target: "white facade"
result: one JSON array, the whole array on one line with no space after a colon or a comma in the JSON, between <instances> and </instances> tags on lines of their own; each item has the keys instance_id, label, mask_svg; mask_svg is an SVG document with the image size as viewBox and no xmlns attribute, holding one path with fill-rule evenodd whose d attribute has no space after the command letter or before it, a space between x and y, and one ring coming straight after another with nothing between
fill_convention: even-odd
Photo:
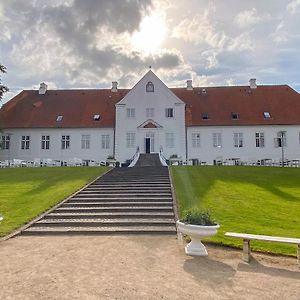
<instances>
[{"instance_id":1,"label":"white facade","mask_svg":"<svg viewBox=\"0 0 300 300\"><path fill-rule=\"evenodd\" d=\"M158 79L154 73L148 72L132 89L116 106L116 136L115 153L116 159L122 162L132 157L135 153L138 146L142 153L146 153L146 139L150 139L150 152L157 153L162 149L166 158L175 153L184 159L186 151L185 140L185 103L169 90L162 81ZM154 91L150 90L146 91L148 83L148 88L153 87ZM151 124L152 128L147 128L147 124ZM128 142L128 139L133 140L133 142Z\"/></svg>"},{"instance_id":2,"label":"white facade","mask_svg":"<svg viewBox=\"0 0 300 300\"><path fill-rule=\"evenodd\" d=\"M286 131L286 142L284 146L284 153L285 159L300 159L300 126L292 125L285 126L266 125L262 126L205 126L191 127L187 128L187 135L188 159L197 159L212 165L215 160L222 160L234 158L238 158L242 161L249 162L264 159L270 159L280 161L282 158L282 148L278 146L277 138L281 135L280 131ZM217 134L216 133L221 135L221 145L217 146L213 144L213 134ZM259 137L263 137L264 141L260 144L256 144L256 133L264 133ZM192 135L199 135L199 143L193 142ZM236 142L237 136L233 134L242 134L238 136L239 140L242 139L242 142Z\"/></svg>"},{"instance_id":3,"label":"white facade","mask_svg":"<svg viewBox=\"0 0 300 300\"><path fill-rule=\"evenodd\" d=\"M50 159L67 161L74 158L85 160L104 161L110 156L114 156L116 160L122 163L130 160L139 148L141 153L157 153L162 150L165 157L169 158L173 153L185 161L196 159L211 165L216 161L235 159L248 162L264 159L270 159L280 161L282 157L282 148L278 146L278 138L283 130L285 133L284 158L289 160L300 159L300 125L261 125L193 126L187 127L185 118L186 104L173 93L153 72L149 71L115 106L116 111L115 128L25 128L3 129L2 134L6 140L7 149L0 149L0 160L22 159L31 161L35 159ZM191 83L187 90L192 93Z\"/></svg>"},{"instance_id":4,"label":"white facade","mask_svg":"<svg viewBox=\"0 0 300 300\"><path fill-rule=\"evenodd\" d=\"M108 156L113 155L114 147L114 129L111 128L107 129L85 128L79 129L61 129L57 128L53 129L40 129L36 128L32 129L16 129L4 130L2 133L3 136L10 135L10 142L9 149L3 150L5 149L0 150L0 160L9 159L33 160L36 158L44 159L63 160L67 161L74 158L78 158L85 160L105 161ZM22 136L29 136L29 149L22 149ZM49 136L49 149L42 149L42 136ZM69 136L69 147L62 146L62 137ZM89 143L85 142L89 139Z\"/></svg>"}]
</instances>

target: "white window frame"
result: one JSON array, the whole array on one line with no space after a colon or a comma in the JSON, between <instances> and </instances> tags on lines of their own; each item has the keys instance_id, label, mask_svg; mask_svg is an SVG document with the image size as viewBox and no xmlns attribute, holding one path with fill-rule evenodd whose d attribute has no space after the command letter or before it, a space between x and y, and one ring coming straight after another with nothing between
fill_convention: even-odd
<instances>
[{"instance_id":1,"label":"white window frame","mask_svg":"<svg viewBox=\"0 0 300 300\"><path fill-rule=\"evenodd\" d=\"M172 108L166 108L165 110L165 114L166 118L173 118L174 116L174 109Z\"/></svg>"},{"instance_id":2,"label":"white window frame","mask_svg":"<svg viewBox=\"0 0 300 300\"><path fill-rule=\"evenodd\" d=\"M127 132L126 135L126 144L127 148L135 148L135 132Z\"/></svg>"},{"instance_id":3,"label":"white window frame","mask_svg":"<svg viewBox=\"0 0 300 300\"><path fill-rule=\"evenodd\" d=\"M200 148L200 133L198 132L193 132L192 135L192 147L195 148Z\"/></svg>"},{"instance_id":4,"label":"white window frame","mask_svg":"<svg viewBox=\"0 0 300 300\"><path fill-rule=\"evenodd\" d=\"M243 133L241 132L235 132L234 134L233 132L234 146L236 148L242 148L244 146L243 137Z\"/></svg>"},{"instance_id":5,"label":"white window frame","mask_svg":"<svg viewBox=\"0 0 300 300\"><path fill-rule=\"evenodd\" d=\"M70 149L70 135L62 135L61 138L61 148L62 150L66 150Z\"/></svg>"},{"instance_id":6,"label":"white window frame","mask_svg":"<svg viewBox=\"0 0 300 300\"><path fill-rule=\"evenodd\" d=\"M50 148L50 135L42 135L41 140L41 149L44 150L49 150Z\"/></svg>"},{"instance_id":7,"label":"white window frame","mask_svg":"<svg viewBox=\"0 0 300 300\"><path fill-rule=\"evenodd\" d=\"M109 134L105 134L101 136L101 148L104 149L110 149L110 136Z\"/></svg>"},{"instance_id":8,"label":"white window frame","mask_svg":"<svg viewBox=\"0 0 300 300\"><path fill-rule=\"evenodd\" d=\"M127 118L135 118L135 108L126 108L126 114Z\"/></svg>"},{"instance_id":9,"label":"white window frame","mask_svg":"<svg viewBox=\"0 0 300 300\"><path fill-rule=\"evenodd\" d=\"M0 145L0 149L3 150L9 150L10 148L10 135L2 135L1 138Z\"/></svg>"},{"instance_id":10,"label":"white window frame","mask_svg":"<svg viewBox=\"0 0 300 300\"><path fill-rule=\"evenodd\" d=\"M174 133L166 133L166 148L174 148L175 146L175 137Z\"/></svg>"},{"instance_id":11,"label":"white window frame","mask_svg":"<svg viewBox=\"0 0 300 300\"><path fill-rule=\"evenodd\" d=\"M255 144L256 148L264 148L265 146L265 136L264 132L255 132Z\"/></svg>"},{"instance_id":12,"label":"white window frame","mask_svg":"<svg viewBox=\"0 0 300 300\"><path fill-rule=\"evenodd\" d=\"M23 135L21 138L21 150L29 150L30 148L30 136L28 135Z\"/></svg>"},{"instance_id":13,"label":"white window frame","mask_svg":"<svg viewBox=\"0 0 300 300\"><path fill-rule=\"evenodd\" d=\"M213 147L216 148L221 148L222 146L222 133L220 132L216 132L212 134L213 143Z\"/></svg>"},{"instance_id":14,"label":"white window frame","mask_svg":"<svg viewBox=\"0 0 300 300\"><path fill-rule=\"evenodd\" d=\"M154 116L154 108L146 108L146 117L149 118L153 118Z\"/></svg>"},{"instance_id":15,"label":"white window frame","mask_svg":"<svg viewBox=\"0 0 300 300\"><path fill-rule=\"evenodd\" d=\"M81 139L81 149L90 149L90 135L88 134L82 134Z\"/></svg>"}]
</instances>

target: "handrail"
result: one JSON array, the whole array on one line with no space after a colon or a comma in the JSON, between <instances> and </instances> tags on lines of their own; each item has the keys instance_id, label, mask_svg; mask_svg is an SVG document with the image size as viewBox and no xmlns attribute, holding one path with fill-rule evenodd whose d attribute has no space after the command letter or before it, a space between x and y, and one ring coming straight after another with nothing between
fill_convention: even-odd
<instances>
[{"instance_id":1,"label":"handrail","mask_svg":"<svg viewBox=\"0 0 300 300\"><path fill-rule=\"evenodd\" d=\"M135 165L139 158L140 154L140 151L138 146L136 152L134 155L131 160L131 162L128 167L133 167Z\"/></svg>"},{"instance_id":2,"label":"handrail","mask_svg":"<svg viewBox=\"0 0 300 300\"><path fill-rule=\"evenodd\" d=\"M161 146L159 153L159 157L160 161L163 166L168 166L168 164L167 164L165 156L163 154L163 150Z\"/></svg>"}]
</instances>

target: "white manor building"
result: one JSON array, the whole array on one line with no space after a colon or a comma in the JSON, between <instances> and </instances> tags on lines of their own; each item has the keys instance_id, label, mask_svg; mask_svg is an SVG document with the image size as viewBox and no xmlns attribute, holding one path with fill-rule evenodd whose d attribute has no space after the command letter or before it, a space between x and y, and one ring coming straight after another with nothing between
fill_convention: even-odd
<instances>
[{"instance_id":1,"label":"white manor building","mask_svg":"<svg viewBox=\"0 0 300 300\"><path fill-rule=\"evenodd\" d=\"M242 161L249 162L265 159L280 160L282 156L281 144L284 144L284 159L295 160L300 158L300 95L288 85L258 86L253 78L248 86L208 87L192 87L192 81L188 79L186 88L168 88L150 69L132 89L118 89L117 82L113 82L111 89L61 90L47 90L47 85L42 83L39 90L25 90L3 105L0 111L0 124L2 139L0 154L0 160L20 159L28 161L48 159L66 161L76 158L86 161L105 161L111 155L122 164L131 159L139 148L140 153L157 153L161 150L166 158L176 154L184 162L196 160L210 164L220 161L238 159Z\"/></svg>"}]
</instances>

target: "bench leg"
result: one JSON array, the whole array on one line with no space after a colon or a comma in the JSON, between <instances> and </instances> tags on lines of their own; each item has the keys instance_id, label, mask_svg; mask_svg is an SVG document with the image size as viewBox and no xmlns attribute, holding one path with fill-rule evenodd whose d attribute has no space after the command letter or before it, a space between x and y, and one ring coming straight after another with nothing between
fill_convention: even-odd
<instances>
[{"instance_id":1,"label":"bench leg","mask_svg":"<svg viewBox=\"0 0 300 300\"><path fill-rule=\"evenodd\" d=\"M243 255L242 257L243 261L248 262L250 261L251 254L250 241L251 240L248 240L244 239L243 242Z\"/></svg>"},{"instance_id":2,"label":"bench leg","mask_svg":"<svg viewBox=\"0 0 300 300\"><path fill-rule=\"evenodd\" d=\"M300 269L300 244L298 244L297 251L298 265Z\"/></svg>"}]
</instances>

